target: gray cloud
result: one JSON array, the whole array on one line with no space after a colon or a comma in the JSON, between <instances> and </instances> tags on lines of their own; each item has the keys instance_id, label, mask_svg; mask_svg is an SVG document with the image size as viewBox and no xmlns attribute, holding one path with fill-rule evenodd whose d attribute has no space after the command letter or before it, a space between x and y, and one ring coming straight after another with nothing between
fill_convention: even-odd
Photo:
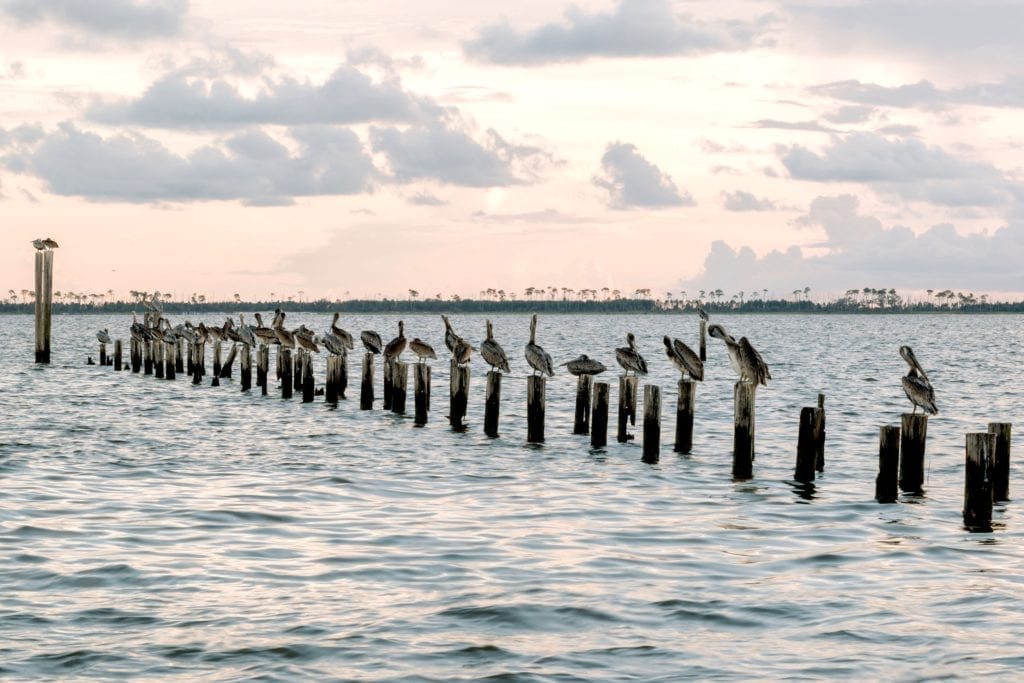
<instances>
[{"instance_id":1,"label":"gray cloud","mask_svg":"<svg viewBox=\"0 0 1024 683\"><path fill-rule=\"evenodd\" d=\"M432 194L425 192L419 192L406 198L406 200L409 204L423 206L444 206L448 204L448 202Z\"/></svg>"},{"instance_id":2,"label":"gray cloud","mask_svg":"<svg viewBox=\"0 0 1024 683\"><path fill-rule=\"evenodd\" d=\"M845 124L863 123L870 119L875 111L873 107L858 105L847 105L824 115L825 119L832 123Z\"/></svg>"},{"instance_id":3,"label":"gray cloud","mask_svg":"<svg viewBox=\"0 0 1024 683\"><path fill-rule=\"evenodd\" d=\"M952 89L940 89L927 80L922 80L916 83L892 87L852 80L840 81L813 86L807 90L813 94L861 104L902 108L936 109L953 104L999 107L1024 107L1024 77L1009 77L1000 82L972 84ZM1024 22L1024 11L1020 19Z\"/></svg>"},{"instance_id":4,"label":"gray cloud","mask_svg":"<svg viewBox=\"0 0 1024 683\"><path fill-rule=\"evenodd\" d=\"M188 8L187 0L51 0L5 0L0 3L0 11L21 24L32 25L47 21L100 36L111 36L133 40L174 36L180 33Z\"/></svg>"},{"instance_id":5,"label":"gray cloud","mask_svg":"<svg viewBox=\"0 0 1024 683\"><path fill-rule=\"evenodd\" d=\"M963 161L937 147L930 147L916 139L890 139L878 134L858 132L832 138L831 145L818 154L799 144L780 150L780 159L793 178L821 182L840 181L864 183L881 193L948 206L1004 206L1009 204L1018 186L991 164Z\"/></svg>"},{"instance_id":6,"label":"gray cloud","mask_svg":"<svg viewBox=\"0 0 1024 683\"><path fill-rule=\"evenodd\" d=\"M723 205L725 209L736 212L759 211L773 211L779 208L775 202L757 197L751 193L741 190L729 193L723 192Z\"/></svg>"},{"instance_id":7,"label":"gray cloud","mask_svg":"<svg viewBox=\"0 0 1024 683\"><path fill-rule=\"evenodd\" d=\"M991 233L959 235L951 224L938 224L917 236L909 228L897 226L886 228L876 218L859 214L859 201L849 194L835 197L818 197L800 223L823 228L827 237L823 245L829 251L823 256L805 256L800 248L795 246L783 251L776 250L759 257L748 247L733 248L722 241L714 241L705 260L703 270L695 279L682 284L690 289L716 287L726 283L735 290L758 290L766 288L780 296L807 285L817 290L840 291L853 287L942 288L983 291L1024 291L1024 224L1009 224Z\"/></svg>"},{"instance_id":8,"label":"gray cloud","mask_svg":"<svg viewBox=\"0 0 1024 683\"><path fill-rule=\"evenodd\" d=\"M833 133L840 132L835 129L824 126L818 122L814 121L790 122L771 119L761 119L750 124L756 128L791 130L814 132Z\"/></svg>"},{"instance_id":9,"label":"gray cloud","mask_svg":"<svg viewBox=\"0 0 1024 683\"><path fill-rule=\"evenodd\" d=\"M633 144L617 142L609 144L601 160L604 175L593 178L593 183L609 192L609 207L617 209L626 209L636 207L647 207L651 208L690 205L696 203L688 192L680 191L669 175L643 157Z\"/></svg>"},{"instance_id":10,"label":"gray cloud","mask_svg":"<svg viewBox=\"0 0 1024 683\"><path fill-rule=\"evenodd\" d=\"M506 21L481 29L476 37L462 46L466 56L478 61L507 65L538 65L547 63L580 61L595 57L656 57L700 54L749 48L772 20L770 16L752 23L734 21L709 23L673 13L667 0L621 0L612 11L589 13L574 5L566 9L563 23L550 23L528 30L516 29Z\"/></svg>"}]
</instances>

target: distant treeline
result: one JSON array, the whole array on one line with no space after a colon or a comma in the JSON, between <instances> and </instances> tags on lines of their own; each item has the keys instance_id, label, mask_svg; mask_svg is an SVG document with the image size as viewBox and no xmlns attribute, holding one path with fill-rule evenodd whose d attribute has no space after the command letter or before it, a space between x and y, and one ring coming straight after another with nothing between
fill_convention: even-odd
<instances>
[{"instance_id":1,"label":"distant treeline","mask_svg":"<svg viewBox=\"0 0 1024 683\"><path fill-rule=\"evenodd\" d=\"M317 300L307 302L285 301L210 301L204 302L160 301L160 307L168 314L195 313L269 311L279 308L289 311L359 313L652 313L675 314L682 312L696 313L694 302L668 301L649 299L572 300L566 299L542 300L498 300L476 299L442 300L383 299L377 300L358 299L342 301ZM703 308L710 313L846 313L869 314L920 313L986 313L991 312L1024 313L1024 302L906 303L887 305L844 298L836 301L825 302L756 299L743 302L703 302ZM142 312L146 309L141 302L54 303L54 314L100 314ZM0 313L34 313L34 303L0 303Z\"/></svg>"}]
</instances>

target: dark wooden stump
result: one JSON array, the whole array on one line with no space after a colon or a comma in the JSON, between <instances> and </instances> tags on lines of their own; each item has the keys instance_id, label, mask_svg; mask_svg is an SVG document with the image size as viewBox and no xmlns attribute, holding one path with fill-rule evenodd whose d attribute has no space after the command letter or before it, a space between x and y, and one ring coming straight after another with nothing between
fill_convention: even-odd
<instances>
[{"instance_id":1,"label":"dark wooden stump","mask_svg":"<svg viewBox=\"0 0 1024 683\"><path fill-rule=\"evenodd\" d=\"M251 389L252 381L252 367L251 349L248 344L244 344L241 351L240 364L241 391L247 391Z\"/></svg>"},{"instance_id":2,"label":"dark wooden stump","mask_svg":"<svg viewBox=\"0 0 1024 683\"><path fill-rule=\"evenodd\" d=\"M363 356L360 401L360 409L365 410L372 410L374 401L374 383L373 379L374 373L374 353L368 352Z\"/></svg>"},{"instance_id":3,"label":"dark wooden stump","mask_svg":"<svg viewBox=\"0 0 1024 683\"><path fill-rule=\"evenodd\" d=\"M269 353L269 347L265 345L259 347L258 351L257 370L257 382L260 387L262 396L268 396Z\"/></svg>"},{"instance_id":4,"label":"dark wooden stump","mask_svg":"<svg viewBox=\"0 0 1024 683\"><path fill-rule=\"evenodd\" d=\"M393 373L394 360L385 359L383 365L383 404L382 406L384 410L390 410L392 406L393 396L393 381L392 377Z\"/></svg>"},{"instance_id":5,"label":"dark wooden stump","mask_svg":"<svg viewBox=\"0 0 1024 683\"><path fill-rule=\"evenodd\" d=\"M405 414L406 408L408 369L408 364L397 360L393 365L392 370L392 404L391 409L394 414Z\"/></svg>"},{"instance_id":6,"label":"dark wooden stump","mask_svg":"<svg viewBox=\"0 0 1024 683\"><path fill-rule=\"evenodd\" d=\"M176 380L176 365L177 353L176 355L177 345L173 342L169 342L165 344L164 354L165 352L165 378L168 380Z\"/></svg>"},{"instance_id":7,"label":"dark wooden stump","mask_svg":"<svg viewBox=\"0 0 1024 683\"><path fill-rule=\"evenodd\" d=\"M293 384L292 371L293 367L291 355L291 349L282 346L279 347L278 356L280 360L281 376L281 397L284 399L290 399L293 395Z\"/></svg>"},{"instance_id":8,"label":"dark wooden stump","mask_svg":"<svg viewBox=\"0 0 1024 683\"><path fill-rule=\"evenodd\" d=\"M699 355L701 362L706 361L706 349L707 327L707 321L701 319L699 325Z\"/></svg>"},{"instance_id":9,"label":"dark wooden stump","mask_svg":"<svg viewBox=\"0 0 1024 683\"><path fill-rule=\"evenodd\" d=\"M923 494L923 489L925 465L925 451L928 415L924 414L903 414L901 418L901 447L899 473L899 486L902 491L914 494Z\"/></svg>"},{"instance_id":10,"label":"dark wooden stump","mask_svg":"<svg viewBox=\"0 0 1024 683\"><path fill-rule=\"evenodd\" d=\"M303 387L303 367L307 361L309 353L301 348L296 348L293 358L294 358L293 377L295 390L301 391Z\"/></svg>"},{"instance_id":11,"label":"dark wooden stump","mask_svg":"<svg viewBox=\"0 0 1024 683\"><path fill-rule=\"evenodd\" d=\"M153 375L153 342L146 340L142 342L143 364L143 375Z\"/></svg>"},{"instance_id":12,"label":"dark wooden stump","mask_svg":"<svg viewBox=\"0 0 1024 683\"><path fill-rule=\"evenodd\" d=\"M205 353L205 351L202 344L197 342L191 345L192 349L191 356L193 360L192 365L192 383L196 385L200 384L203 376L203 364L199 361Z\"/></svg>"},{"instance_id":13,"label":"dark wooden stump","mask_svg":"<svg viewBox=\"0 0 1024 683\"><path fill-rule=\"evenodd\" d=\"M638 376L620 376L619 383L618 422L617 437L618 443L625 443L635 437L628 433L628 425L635 425L638 388L639 383Z\"/></svg>"},{"instance_id":14,"label":"dark wooden stump","mask_svg":"<svg viewBox=\"0 0 1024 683\"><path fill-rule=\"evenodd\" d=\"M487 372L486 379L485 402L484 431L488 437L499 437L500 402L502 374L495 370Z\"/></svg>"},{"instance_id":15,"label":"dark wooden stump","mask_svg":"<svg viewBox=\"0 0 1024 683\"><path fill-rule=\"evenodd\" d=\"M212 371L213 379L216 379L220 377L222 361L222 342L219 340L214 340L212 348ZM215 385L219 385L218 381Z\"/></svg>"},{"instance_id":16,"label":"dark wooden stump","mask_svg":"<svg viewBox=\"0 0 1024 683\"><path fill-rule=\"evenodd\" d=\"M35 363L50 364L51 358L52 301L53 259L53 251L48 249L35 251Z\"/></svg>"},{"instance_id":17,"label":"dark wooden stump","mask_svg":"<svg viewBox=\"0 0 1024 683\"><path fill-rule=\"evenodd\" d=\"M610 393L610 385L605 382L596 382L594 386L592 411L591 416L591 447L596 448L604 448L607 444L607 435Z\"/></svg>"},{"instance_id":18,"label":"dark wooden stump","mask_svg":"<svg viewBox=\"0 0 1024 683\"><path fill-rule=\"evenodd\" d=\"M116 339L114 343L114 363L115 371L122 371L123 367L123 354L122 339Z\"/></svg>"},{"instance_id":19,"label":"dark wooden stump","mask_svg":"<svg viewBox=\"0 0 1024 683\"><path fill-rule=\"evenodd\" d=\"M753 475L752 466L755 455L755 405L756 385L740 381L735 384L734 391L734 432L733 477L737 479L750 479Z\"/></svg>"},{"instance_id":20,"label":"dark wooden stump","mask_svg":"<svg viewBox=\"0 0 1024 683\"><path fill-rule=\"evenodd\" d=\"M991 524L993 504L992 473L997 434L986 432L984 433L967 433L966 439L965 482L963 516L964 526L971 531L988 532L992 530Z\"/></svg>"},{"instance_id":21,"label":"dark wooden stump","mask_svg":"<svg viewBox=\"0 0 1024 683\"><path fill-rule=\"evenodd\" d=\"M901 428L897 425L888 425L880 428L879 459L879 472L876 479L875 498L880 503L892 503L898 501L898 474Z\"/></svg>"},{"instance_id":22,"label":"dark wooden stump","mask_svg":"<svg viewBox=\"0 0 1024 683\"><path fill-rule=\"evenodd\" d=\"M179 374L184 373L185 370L184 359L186 343L184 339L179 339L176 343L175 356L175 371Z\"/></svg>"},{"instance_id":23,"label":"dark wooden stump","mask_svg":"<svg viewBox=\"0 0 1024 683\"><path fill-rule=\"evenodd\" d=\"M593 376L589 375L579 375L577 382L577 386L576 403L573 434L584 435L589 434L590 430L591 407L591 397L593 380Z\"/></svg>"},{"instance_id":24,"label":"dark wooden stump","mask_svg":"<svg viewBox=\"0 0 1024 683\"><path fill-rule=\"evenodd\" d=\"M338 362L341 356L333 355L328 355L326 359L325 380L325 389L324 394L326 403L335 404L338 402Z\"/></svg>"},{"instance_id":25,"label":"dark wooden stump","mask_svg":"<svg viewBox=\"0 0 1024 683\"><path fill-rule=\"evenodd\" d=\"M642 447L643 451L642 460L646 463L656 463L660 460L661 400L661 390L659 386L649 384L645 385L644 400L643 441Z\"/></svg>"},{"instance_id":26,"label":"dark wooden stump","mask_svg":"<svg viewBox=\"0 0 1024 683\"><path fill-rule=\"evenodd\" d=\"M164 359L164 352L165 346L164 342L158 341L152 342L154 376L158 379L163 379L165 366Z\"/></svg>"},{"instance_id":27,"label":"dark wooden stump","mask_svg":"<svg viewBox=\"0 0 1024 683\"><path fill-rule=\"evenodd\" d=\"M1010 423L989 423L988 432L995 435L995 446L992 477L993 497L995 501L1004 501L1009 500L1009 478L1011 443L1011 434L1012 428Z\"/></svg>"},{"instance_id":28,"label":"dark wooden stump","mask_svg":"<svg viewBox=\"0 0 1024 683\"><path fill-rule=\"evenodd\" d=\"M414 367L414 391L415 425L420 426L426 425L428 421L429 402L431 383L431 368L425 363L417 363Z\"/></svg>"},{"instance_id":29,"label":"dark wooden stump","mask_svg":"<svg viewBox=\"0 0 1024 683\"><path fill-rule=\"evenodd\" d=\"M336 362L336 384L338 397L342 399L346 398L345 393L347 388L348 382L347 355L341 355Z\"/></svg>"},{"instance_id":30,"label":"dark wooden stump","mask_svg":"<svg viewBox=\"0 0 1024 683\"><path fill-rule=\"evenodd\" d=\"M103 342L99 342L99 366L107 366L107 359L106 344Z\"/></svg>"},{"instance_id":31,"label":"dark wooden stump","mask_svg":"<svg viewBox=\"0 0 1024 683\"><path fill-rule=\"evenodd\" d=\"M312 358L310 352L306 351L303 355L301 366L302 375L301 379L302 403L310 403L314 401L315 391L315 383Z\"/></svg>"},{"instance_id":32,"label":"dark wooden stump","mask_svg":"<svg viewBox=\"0 0 1024 683\"><path fill-rule=\"evenodd\" d=\"M794 480L803 483L813 482L815 478L817 457L816 422L816 407L804 407L801 411L799 419L799 425L796 462Z\"/></svg>"},{"instance_id":33,"label":"dark wooden stump","mask_svg":"<svg viewBox=\"0 0 1024 683\"><path fill-rule=\"evenodd\" d=\"M528 425L527 442L532 443L541 443L545 442L544 427L546 400L546 378L538 375L530 375L527 379L527 413Z\"/></svg>"},{"instance_id":34,"label":"dark wooden stump","mask_svg":"<svg viewBox=\"0 0 1024 683\"><path fill-rule=\"evenodd\" d=\"M689 454L692 449L693 430L695 406L695 398L697 383L690 379L681 379L677 385L678 395L674 452Z\"/></svg>"},{"instance_id":35,"label":"dark wooden stump","mask_svg":"<svg viewBox=\"0 0 1024 683\"><path fill-rule=\"evenodd\" d=\"M468 408L468 394L470 379L470 370L468 366L459 366L453 361L450 382L450 393L449 418L451 426L454 431L466 431L465 419Z\"/></svg>"},{"instance_id":36,"label":"dark wooden stump","mask_svg":"<svg viewBox=\"0 0 1024 683\"><path fill-rule=\"evenodd\" d=\"M824 394L818 394L817 407L815 411L815 419L814 436L816 447L816 460L815 467L818 472L823 472L825 463L825 415L824 402L825 398Z\"/></svg>"},{"instance_id":37,"label":"dark wooden stump","mask_svg":"<svg viewBox=\"0 0 1024 683\"><path fill-rule=\"evenodd\" d=\"M131 371L134 373L139 373L142 368L142 343L134 338L130 340L130 357Z\"/></svg>"}]
</instances>

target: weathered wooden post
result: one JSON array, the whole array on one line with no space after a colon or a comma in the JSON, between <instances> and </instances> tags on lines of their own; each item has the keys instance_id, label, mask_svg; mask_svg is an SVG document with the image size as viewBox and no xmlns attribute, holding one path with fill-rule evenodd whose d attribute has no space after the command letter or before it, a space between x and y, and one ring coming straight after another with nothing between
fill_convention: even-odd
<instances>
[{"instance_id":1,"label":"weathered wooden post","mask_svg":"<svg viewBox=\"0 0 1024 683\"><path fill-rule=\"evenodd\" d=\"M284 400L292 398L293 393L292 370L293 368L290 349L282 345L279 347L278 356L280 360L281 378L281 396Z\"/></svg>"},{"instance_id":2,"label":"weathered wooden post","mask_svg":"<svg viewBox=\"0 0 1024 683\"><path fill-rule=\"evenodd\" d=\"M466 430L465 419L468 407L468 394L470 379L470 370L468 366L460 366L453 359L452 366L452 373L450 379L450 401L449 418L452 429L456 431L462 431Z\"/></svg>"},{"instance_id":3,"label":"weathered wooden post","mask_svg":"<svg viewBox=\"0 0 1024 683\"><path fill-rule=\"evenodd\" d=\"M269 346L263 344L258 350L257 373L257 380L260 387L262 396L268 395L269 354Z\"/></svg>"},{"instance_id":4,"label":"weathered wooden post","mask_svg":"<svg viewBox=\"0 0 1024 683\"><path fill-rule=\"evenodd\" d=\"M425 363L417 363L415 366L414 389L415 425L420 426L426 425L428 421L429 402L431 383L431 367Z\"/></svg>"},{"instance_id":5,"label":"weathered wooden post","mask_svg":"<svg viewBox=\"0 0 1024 683\"><path fill-rule=\"evenodd\" d=\"M211 386L219 386L219 379L221 370L222 348L222 341L218 339L213 341L212 354L213 352L212 364L213 362Z\"/></svg>"},{"instance_id":6,"label":"weathered wooden post","mask_svg":"<svg viewBox=\"0 0 1024 683\"><path fill-rule=\"evenodd\" d=\"M114 343L114 363L115 371L122 371L123 367L123 354L122 339L116 339Z\"/></svg>"},{"instance_id":7,"label":"weathered wooden post","mask_svg":"<svg viewBox=\"0 0 1024 683\"><path fill-rule=\"evenodd\" d=\"M406 410L407 387L408 371L408 364L395 359L392 369L392 412L396 414L404 414Z\"/></svg>"},{"instance_id":8,"label":"weathered wooden post","mask_svg":"<svg viewBox=\"0 0 1024 683\"><path fill-rule=\"evenodd\" d=\"M591 407L591 398L593 379L593 375L579 375L577 385L576 403L573 434L584 435L589 434L590 429Z\"/></svg>"},{"instance_id":9,"label":"weathered wooden post","mask_svg":"<svg viewBox=\"0 0 1024 683\"><path fill-rule=\"evenodd\" d=\"M294 389L301 391L303 387L303 367L307 360L309 353L300 347L297 347L294 356L294 369L293 373L294 383Z\"/></svg>"},{"instance_id":10,"label":"weathered wooden post","mask_svg":"<svg viewBox=\"0 0 1024 683\"><path fill-rule=\"evenodd\" d=\"M800 411L795 473L794 480L803 483L813 482L815 478L817 455L817 443L815 429L817 423L816 418L816 407L805 407Z\"/></svg>"},{"instance_id":11,"label":"weathered wooden post","mask_svg":"<svg viewBox=\"0 0 1024 683\"><path fill-rule=\"evenodd\" d=\"M360 410L372 410L374 401L374 384L373 380L374 372L374 353L368 352L363 356L360 398Z\"/></svg>"},{"instance_id":12,"label":"weathered wooden post","mask_svg":"<svg viewBox=\"0 0 1024 683\"><path fill-rule=\"evenodd\" d=\"M133 337L130 341L130 357L131 371L134 373L139 373L142 368L142 343Z\"/></svg>"},{"instance_id":13,"label":"weathered wooden post","mask_svg":"<svg viewBox=\"0 0 1024 683\"><path fill-rule=\"evenodd\" d=\"M347 354L339 356L336 362L336 385L338 397L344 399L348 383Z\"/></svg>"},{"instance_id":14,"label":"weathered wooden post","mask_svg":"<svg viewBox=\"0 0 1024 683\"><path fill-rule=\"evenodd\" d=\"M989 423L987 431L995 435L995 444L992 479L993 487L993 497L995 501L1004 501L1009 499L1009 477L1011 442L1011 423Z\"/></svg>"},{"instance_id":15,"label":"weathered wooden post","mask_svg":"<svg viewBox=\"0 0 1024 683\"><path fill-rule=\"evenodd\" d=\"M996 437L996 433L967 433L966 439L965 480L963 516L964 527L972 531L988 532L992 530L991 523L993 503L992 474Z\"/></svg>"},{"instance_id":16,"label":"weathered wooden post","mask_svg":"<svg viewBox=\"0 0 1024 683\"><path fill-rule=\"evenodd\" d=\"M52 297L53 261L53 251L49 249L35 251L35 363L49 364L51 360Z\"/></svg>"},{"instance_id":17,"label":"weathered wooden post","mask_svg":"<svg viewBox=\"0 0 1024 683\"><path fill-rule=\"evenodd\" d=\"M825 398L824 394L819 393L817 399L817 407L815 411L815 421L814 434L816 446L816 462L815 467L818 472L823 472L825 463L825 413L824 404Z\"/></svg>"},{"instance_id":18,"label":"weathered wooden post","mask_svg":"<svg viewBox=\"0 0 1024 683\"><path fill-rule=\"evenodd\" d=\"M191 343L192 349L191 355L192 359L192 383L196 385L200 384L203 374L203 365L200 360L205 354L204 345L200 342Z\"/></svg>"},{"instance_id":19,"label":"weathered wooden post","mask_svg":"<svg viewBox=\"0 0 1024 683\"><path fill-rule=\"evenodd\" d=\"M541 443L545 442L544 429L544 424L546 404L546 378L541 375L532 374L527 377L527 410L528 428L527 441L531 443Z\"/></svg>"},{"instance_id":20,"label":"weathered wooden post","mask_svg":"<svg viewBox=\"0 0 1024 683\"><path fill-rule=\"evenodd\" d=\"M610 391L610 384L602 381L594 383L591 432L591 447L596 448L604 448L607 443L607 433Z\"/></svg>"},{"instance_id":21,"label":"weathered wooden post","mask_svg":"<svg viewBox=\"0 0 1024 683\"><path fill-rule=\"evenodd\" d=\"M901 419L902 426L899 473L899 488L905 492L916 494L923 494L923 489L925 462L925 450L928 415L921 413L915 414L902 414Z\"/></svg>"},{"instance_id":22,"label":"weathered wooden post","mask_svg":"<svg viewBox=\"0 0 1024 683\"><path fill-rule=\"evenodd\" d=\"M99 342L99 366L107 366L107 359L106 344L103 342Z\"/></svg>"},{"instance_id":23,"label":"weathered wooden post","mask_svg":"<svg viewBox=\"0 0 1024 683\"><path fill-rule=\"evenodd\" d=\"M335 404L338 402L337 372L339 355L327 355L326 361L325 378L325 387L324 394L326 403Z\"/></svg>"},{"instance_id":24,"label":"weathered wooden post","mask_svg":"<svg viewBox=\"0 0 1024 683\"><path fill-rule=\"evenodd\" d=\"M303 359L301 365L302 378L301 376L302 403L312 403L315 395L315 380L314 378L312 356L308 350L302 353Z\"/></svg>"},{"instance_id":25,"label":"weathered wooden post","mask_svg":"<svg viewBox=\"0 0 1024 683\"><path fill-rule=\"evenodd\" d=\"M674 451L679 453L688 454L692 451L693 428L695 407L696 382L686 377L678 382L678 396L676 416L676 426Z\"/></svg>"},{"instance_id":26,"label":"weathered wooden post","mask_svg":"<svg viewBox=\"0 0 1024 683\"><path fill-rule=\"evenodd\" d=\"M701 362L706 361L706 348L707 326L707 321L701 319L699 325L699 355Z\"/></svg>"},{"instance_id":27,"label":"weathered wooden post","mask_svg":"<svg viewBox=\"0 0 1024 683\"><path fill-rule=\"evenodd\" d=\"M238 344L233 343L228 353L227 357L222 365L219 375L222 378L232 378L233 370L233 365L236 357Z\"/></svg>"},{"instance_id":28,"label":"weathered wooden post","mask_svg":"<svg viewBox=\"0 0 1024 683\"><path fill-rule=\"evenodd\" d=\"M143 375L153 375L153 342L149 340L145 340L142 342L143 362Z\"/></svg>"},{"instance_id":29,"label":"weathered wooden post","mask_svg":"<svg viewBox=\"0 0 1024 683\"><path fill-rule=\"evenodd\" d=\"M661 390L659 386L646 384L644 394L643 450L642 460L646 463L657 463L660 458L660 446Z\"/></svg>"},{"instance_id":30,"label":"weathered wooden post","mask_svg":"<svg viewBox=\"0 0 1024 683\"><path fill-rule=\"evenodd\" d=\"M176 342L175 357L175 365L176 373L183 373L185 370L184 359L186 343L184 339L180 339Z\"/></svg>"},{"instance_id":31,"label":"weathered wooden post","mask_svg":"<svg viewBox=\"0 0 1024 683\"><path fill-rule=\"evenodd\" d=\"M876 479L875 498L880 503L892 503L898 500L898 472L901 429L899 425L887 425L880 428L879 458L879 472Z\"/></svg>"},{"instance_id":32,"label":"weathered wooden post","mask_svg":"<svg viewBox=\"0 0 1024 683\"><path fill-rule=\"evenodd\" d=\"M153 362L154 376L158 379L163 379L165 366L164 359L164 352L165 344L161 341L152 341Z\"/></svg>"},{"instance_id":33,"label":"weathered wooden post","mask_svg":"<svg viewBox=\"0 0 1024 683\"><path fill-rule=\"evenodd\" d=\"M617 439L618 443L624 443L635 437L628 433L628 424L635 425L638 387L638 376L620 376L619 383L618 422Z\"/></svg>"},{"instance_id":34,"label":"weathered wooden post","mask_svg":"<svg viewBox=\"0 0 1024 683\"><path fill-rule=\"evenodd\" d=\"M167 342L164 349L165 355L165 378L168 380L176 380L176 356L177 344L174 342Z\"/></svg>"},{"instance_id":35,"label":"weathered wooden post","mask_svg":"<svg viewBox=\"0 0 1024 683\"><path fill-rule=\"evenodd\" d=\"M241 391L250 391L252 382L252 372L251 349L248 344L243 344L241 354L240 362L241 384Z\"/></svg>"},{"instance_id":36,"label":"weathered wooden post","mask_svg":"<svg viewBox=\"0 0 1024 683\"><path fill-rule=\"evenodd\" d=\"M733 477L737 479L748 479L753 477L752 465L755 455L755 404L756 384L740 381L735 384L734 391L734 444Z\"/></svg>"},{"instance_id":37,"label":"weathered wooden post","mask_svg":"<svg viewBox=\"0 0 1024 683\"><path fill-rule=\"evenodd\" d=\"M384 359L383 366L383 401L382 406L384 410L390 410L392 406L393 396L393 379L392 379L394 359Z\"/></svg>"},{"instance_id":38,"label":"weathered wooden post","mask_svg":"<svg viewBox=\"0 0 1024 683\"><path fill-rule=\"evenodd\" d=\"M493 437L499 437L500 401L502 374L495 370L490 370L486 376L484 430L486 436Z\"/></svg>"}]
</instances>

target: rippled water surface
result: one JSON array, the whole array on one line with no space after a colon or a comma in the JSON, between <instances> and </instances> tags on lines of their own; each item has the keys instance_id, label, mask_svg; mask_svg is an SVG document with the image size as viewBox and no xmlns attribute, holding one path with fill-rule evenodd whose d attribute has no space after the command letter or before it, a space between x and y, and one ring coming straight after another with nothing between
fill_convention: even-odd
<instances>
[{"instance_id":1,"label":"rippled water surface","mask_svg":"<svg viewBox=\"0 0 1024 683\"><path fill-rule=\"evenodd\" d=\"M1015 502L996 504L994 533L970 534L962 526L964 434L996 421L1019 422L1024 404L1019 361L1024 329L1022 316L720 316L732 333L751 337L771 367L774 380L758 393L757 457L752 481L731 480L733 375L720 342L710 339L706 381L698 389L694 449L687 457L672 453L676 373L664 358L660 339L666 332L695 345L697 324L694 316L542 316L537 338L559 363L585 351L610 367L627 331L635 332L664 398L661 461L642 464L640 423L635 442L592 451L586 438L571 435L575 382L563 373L548 382L546 444L525 444L525 315L492 317L514 368L503 387L501 438L489 440L482 432L484 366L474 358L468 433L453 433L447 425L447 362L435 364L431 423L421 429L407 416L358 409L358 357L350 358L350 398L336 407L241 393L236 380L197 386L83 364L96 350L96 328L127 338L126 317L56 316L53 366L34 366L30 316L0 318L0 674L19 679L130 678L157 680L624 680L840 678L888 680L1014 678L1024 664L1023 519ZM899 343L911 344L936 387L940 413L929 422L927 494L884 506L873 501L879 429L909 407L900 387ZM821 391L827 395L826 469L810 489L792 483L799 410ZM406 332L444 348L437 316L406 316ZM395 335L395 317L349 316L342 325ZM483 316L453 318L459 333L481 340ZM325 329L329 317L295 313L288 321ZM1012 465L1011 494L1021 485L1017 464Z\"/></svg>"}]
</instances>

